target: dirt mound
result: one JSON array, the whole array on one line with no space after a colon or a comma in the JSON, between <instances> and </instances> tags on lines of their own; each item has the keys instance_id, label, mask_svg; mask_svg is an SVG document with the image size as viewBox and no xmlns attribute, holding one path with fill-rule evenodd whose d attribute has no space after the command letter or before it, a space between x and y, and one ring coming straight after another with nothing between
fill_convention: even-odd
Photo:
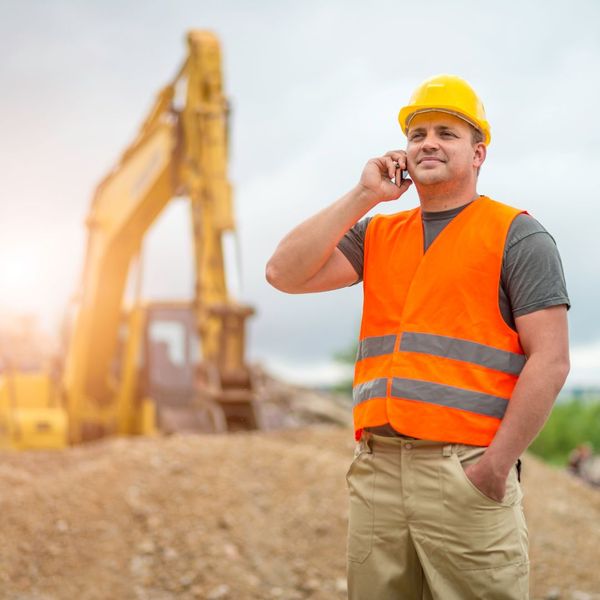
<instances>
[{"instance_id":1,"label":"dirt mound","mask_svg":"<svg viewBox=\"0 0 600 600\"><path fill-rule=\"evenodd\" d=\"M344 477L352 455L353 437L350 429L331 426L315 426L298 430L158 438L111 439L59 452L0 453L0 597L13 600L96 599L295 599L330 600L345 597L345 545L347 501ZM534 598L572 598L576 590L586 598L599 598L597 543L600 531L600 493L528 456L524 465L524 483L530 531Z\"/></svg>"},{"instance_id":2,"label":"dirt mound","mask_svg":"<svg viewBox=\"0 0 600 600\"><path fill-rule=\"evenodd\" d=\"M524 462L523 485L525 497L524 504L530 537L530 557L532 565L533 598L547 598L551 600L600 600L600 570L598 545L600 541L600 489L592 487L561 469L549 467L534 456L526 455Z\"/></svg>"}]
</instances>

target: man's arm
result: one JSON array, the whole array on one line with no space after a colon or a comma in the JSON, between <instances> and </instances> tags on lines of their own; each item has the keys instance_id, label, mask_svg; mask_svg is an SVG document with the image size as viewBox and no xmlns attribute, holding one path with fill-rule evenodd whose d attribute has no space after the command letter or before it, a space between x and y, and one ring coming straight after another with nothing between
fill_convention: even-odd
<instances>
[{"instance_id":1,"label":"man's arm","mask_svg":"<svg viewBox=\"0 0 600 600\"><path fill-rule=\"evenodd\" d=\"M350 227L372 207L368 199L358 187L352 189L338 200L300 224L283 238L267 265L266 276L268 282L281 291L289 293L301 293L327 291L347 286L356 280L357 274L351 264L341 251L335 246Z\"/></svg>"},{"instance_id":2,"label":"man's arm","mask_svg":"<svg viewBox=\"0 0 600 600\"><path fill-rule=\"evenodd\" d=\"M464 470L474 484L489 497L500 500L504 497L506 480L517 459L526 449L540 431L549 415L555 400L566 379L569 369L567 310L565 305L551 307L518 317L515 321L523 349L528 358L516 384L506 412L494 439L478 463L469 466Z\"/></svg>"},{"instance_id":3,"label":"man's arm","mask_svg":"<svg viewBox=\"0 0 600 600\"><path fill-rule=\"evenodd\" d=\"M283 238L266 266L266 277L268 282L281 291L289 293L301 293L325 291L345 287L356 281L357 274L350 262L336 246L342 237L358 219L380 202L397 199L409 188L412 182L407 178L399 187L390 181L398 174L395 168L397 162L400 170L406 168L406 154L402 151L393 151L380 158L371 159L366 165L359 182L354 188L335 202L299 225Z\"/></svg>"}]
</instances>

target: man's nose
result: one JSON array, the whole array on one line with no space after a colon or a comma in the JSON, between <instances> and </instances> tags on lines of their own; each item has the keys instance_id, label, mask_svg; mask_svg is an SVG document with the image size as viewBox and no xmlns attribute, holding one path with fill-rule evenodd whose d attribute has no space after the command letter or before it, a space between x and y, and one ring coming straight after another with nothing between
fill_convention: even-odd
<instances>
[{"instance_id":1,"label":"man's nose","mask_svg":"<svg viewBox=\"0 0 600 600\"><path fill-rule=\"evenodd\" d=\"M422 143L422 150L427 151L436 150L439 146L438 142L437 137L433 131L426 133Z\"/></svg>"}]
</instances>

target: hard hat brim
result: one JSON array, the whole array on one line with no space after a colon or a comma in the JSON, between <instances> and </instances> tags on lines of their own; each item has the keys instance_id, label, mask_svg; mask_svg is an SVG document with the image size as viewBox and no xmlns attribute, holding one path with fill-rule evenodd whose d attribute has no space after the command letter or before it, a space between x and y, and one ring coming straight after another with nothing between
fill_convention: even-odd
<instances>
[{"instance_id":1,"label":"hard hat brim","mask_svg":"<svg viewBox=\"0 0 600 600\"><path fill-rule=\"evenodd\" d=\"M430 112L437 112L449 114L460 118L481 132L485 138L484 142L487 147L491 140L491 135L489 123L485 121L478 123L466 116L463 112L457 111L455 107L445 106L424 106L417 108L413 105L402 107L399 113L398 118L399 123L404 134L407 135L408 128L412 119L418 114Z\"/></svg>"}]
</instances>

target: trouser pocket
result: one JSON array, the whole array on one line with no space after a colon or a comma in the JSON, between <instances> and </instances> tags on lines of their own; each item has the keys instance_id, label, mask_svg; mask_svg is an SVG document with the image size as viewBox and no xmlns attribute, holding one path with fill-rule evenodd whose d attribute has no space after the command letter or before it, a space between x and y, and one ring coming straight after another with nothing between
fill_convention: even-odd
<instances>
[{"instance_id":1,"label":"trouser pocket","mask_svg":"<svg viewBox=\"0 0 600 600\"><path fill-rule=\"evenodd\" d=\"M505 495L501 501L496 500L488 496L475 485L468 477L465 471L466 467L479 461L486 449L485 447L467 447L467 449L454 453L453 452L449 459L455 463L456 470L459 476L475 494L483 500L495 505L504 506L511 506L522 500L522 493L517 472L514 468L510 471L506 481Z\"/></svg>"},{"instance_id":2,"label":"trouser pocket","mask_svg":"<svg viewBox=\"0 0 600 600\"><path fill-rule=\"evenodd\" d=\"M465 468L469 465L477 462L485 451L484 447L460 447L459 451L448 456L441 465L440 480L442 489L443 511L444 544L449 560L459 569L479 569L494 568L527 562L527 534L521 506L522 494L515 468L511 469L506 484L506 492L502 501L494 500L486 495L474 485L465 473Z\"/></svg>"},{"instance_id":3,"label":"trouser pocket","mask_svg":"<svg viewBox=\"0 0 600 600\"><path fill-rule=\"evenodd\" d=\"M374 494L375 472L373 462L373 454L364 447L358 450L347 472L346 477L349 495L349 507L347 549L347 557L349 561L364 562L372 550L374 519Z\"/></svg>"}]
</instances>

